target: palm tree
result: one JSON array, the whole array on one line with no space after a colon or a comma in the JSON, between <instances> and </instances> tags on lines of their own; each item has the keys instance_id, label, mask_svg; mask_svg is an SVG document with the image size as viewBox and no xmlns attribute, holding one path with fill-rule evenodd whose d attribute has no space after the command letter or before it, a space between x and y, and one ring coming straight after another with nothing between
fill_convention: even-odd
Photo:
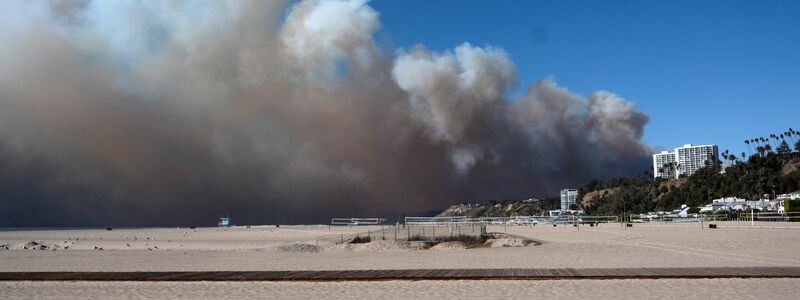
<instances>
[{"instance_id":1,"label":"palm tree","mask_svg":"<svg viewBox=\"0 0 800 300\"><path fill-rule=\"evenodd\" d=\"M741 161L744 162L745 162L746 154L747 153L743 152L741 154Z\"/></svg>"},{"instance_id":2,"label":"palm tree","mask_svg":"<svg viewBox=\"0 0 800 300\"><path fill-rule=\"evenodd\" d=\"M799 133L795 132L792 128L788 128L790 129L785 133L787 137L791 140L791 144L793 144L797 142L797 139L794 137L799 135L797 134Z\"/></svg>"},{"instance_id":3,"label":"palm tree","mask_svg":"<svg viewBox=\"0 0 800 300\"><path fill-rule=\"evenodd\" d=\"M744 143L745 143L748 150L748 154L749 153L751 152L750 147L750 142L749 140L745 140Z\"/></svg>"}]
</instances>

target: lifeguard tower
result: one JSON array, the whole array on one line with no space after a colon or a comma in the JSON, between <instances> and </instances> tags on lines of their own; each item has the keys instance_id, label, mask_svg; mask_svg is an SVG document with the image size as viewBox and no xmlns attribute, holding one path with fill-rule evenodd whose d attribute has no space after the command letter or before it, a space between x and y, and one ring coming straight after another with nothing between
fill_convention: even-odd
<instances>
[{"instance_id":1,"label":"lifeguard tower","mask_svg":"<svg viewBox=\"0 0 800 300\"><path fill-rule=\"evenodd\" d=\"M220 217L218 220L218 227L229 227L231 226L229 217Z\"/></svg>"}]
</instances>

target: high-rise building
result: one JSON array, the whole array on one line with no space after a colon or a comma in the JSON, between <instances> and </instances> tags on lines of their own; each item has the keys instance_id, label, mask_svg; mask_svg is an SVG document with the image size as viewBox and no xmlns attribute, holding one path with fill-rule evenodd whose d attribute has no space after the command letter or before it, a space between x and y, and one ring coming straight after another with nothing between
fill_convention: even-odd
<instances>
[{"instance_id":1,"label":"high-rise building","mask_svg":"<svg viewBox=\"0 0 800 300\"><path fill-rule=\"evenodd\" d=\"M677 164L675 154L667 151L663 151L660 153L653 155L653 173L655 178L677 179L677 170L676 172Z\"/></svg>"},{"instance_id":2,"label":"high-rise building","mask_svg":"<svg viewBox=\"0 0 800 300\"><path fill-rule=\"evenodd\" d=\"M662 177L660 178L674 179L682 175L690 176L703 167L713 166L718 163L718 147L715 145L703 145L695 146L687 144L682 147L674 149L674 152L663 151L653 155L654 178Z\"/></svg>"},{"instance_id":3,"label":"high-rise building","mask_svg":"<svg viewBox=\"0 0 800 300\"><path fill-rule=\"evenodd\" d=\"M578 190L576 189L562 189L561 192L561 210L564 211L570 210L570 206L577 203Z\"/></svg>"},{"instance_id":4,"label":"high-rise building","mask_svg":"<svg viewBox=\"0 0 800 300\"><path fill-rule=\"evenodd\" d=\"M678 165L677 170L677 175L679 176L683 174L690 176L698 170L704 167L717 165L718 161L718 147L715 145L706 145L694 146L690 144L687 144L682 147L675 149L675 153L676 161Z\"/></svg>"}]
</instances>

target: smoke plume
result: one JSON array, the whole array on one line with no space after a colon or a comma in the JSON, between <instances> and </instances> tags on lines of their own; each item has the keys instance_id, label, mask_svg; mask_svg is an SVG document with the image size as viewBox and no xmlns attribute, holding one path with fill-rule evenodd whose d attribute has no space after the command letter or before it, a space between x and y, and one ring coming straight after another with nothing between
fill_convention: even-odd
<instances>
[{"instance_id":1,"label":"smoke plume","mask_svg":"<svg viewBox=\"0 0 800 300\"><path fill-rule=\"evenodd\" d=\"M362 0L324 0L289 3L274 1L26 1L5 4L0 17L0 168L0 226L184 225L209 223L221 215L230 214L236 223L296 223L325 222L331 217L390 215L442 208L452 203L548 195L594 178L643 171L651 150L641 139L648 117L628 101L611 92L599 91L586 97L570 92L549 78L530 85L522 96L512 99L508 92L518 85L515 63L503 49L492 46L455 45L452 50L432 51L422 46L394 50L374 38L381 28L379 14Z\"/></svg>"}]
</instances>

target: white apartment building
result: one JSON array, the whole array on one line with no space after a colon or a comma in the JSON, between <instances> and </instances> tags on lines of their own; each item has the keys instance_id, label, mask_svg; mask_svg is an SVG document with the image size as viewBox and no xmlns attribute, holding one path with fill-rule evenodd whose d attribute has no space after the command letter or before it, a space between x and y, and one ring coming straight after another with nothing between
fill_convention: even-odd
<instances>
[{"instance_id":1,"label":"white apartment building","mask_svg":"<svg viewBox=\"0 0 800 300\"><path fill-rule=\"evenodd\" d=\"M687 144L682 147L675 149L675 153L677 165L677 175L679 176L683 174L690 176L698 170L704 167L716 165L718 162L718 147L715 145L706 145L694 146L690 144Z\"/></svg>"},{"instance_id":2,"label":"white apartment building","mask_svg":"<svg viewBox=\"0 0 800 300\"><path fill-rule=\"evenodd\" d=\"M707 166L712 166L718 163L718 147L715 145L702 145L696 146L687 144L682 147L674 149L674 152L668 152L664 151L653 155L654 178L663 177L661 178L675 179L682 175L690 176L700 169Z\"/></svg>"},{"instance_id":3,"label":"white apartment building","mask_svg":"<svg viewBox=\"0 0 800 300\"><path fill-rule=\"evenodd\" d=\"M663 151L660 153L653 155L653 173L655 178L677 179L676 169L677 165L675 157L675 153L672 153L667 151Z\"/></svg>"},{"instance_id":4,"label":"white apartment building","mask_svg":"<svg viewBox=\"0 0 800 300\"><path fill-rule=\"evenodd\" d=\"M562 189L561 192L561 211L565 211L570 210L570 205L578 203L577 202L578 190L576 189Z\"/></svg>"}]
</instances>

